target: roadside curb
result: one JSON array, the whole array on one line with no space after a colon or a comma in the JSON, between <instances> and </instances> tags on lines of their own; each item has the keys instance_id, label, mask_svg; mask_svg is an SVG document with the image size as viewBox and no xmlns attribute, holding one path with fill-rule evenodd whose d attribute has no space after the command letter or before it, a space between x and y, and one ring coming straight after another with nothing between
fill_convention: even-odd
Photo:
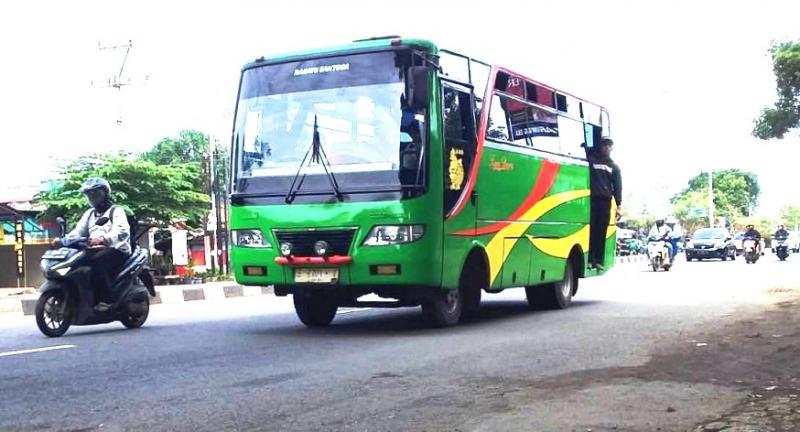
<instances>
[{"instance_id":1,"label":"roadside curb","mask_svg":"<svg viewBox=\"0 0 800 432\"><path fill-rule=\"evenodd\" d=\"M202 300L209 300L266 295L270 295L274 292L272 286L244 286L233 283L223 284L215 283L200 285L174 285L156 286L156 297L151 297L150 301L151 305L168 304ZM38 293L21 297L0 299L0 314L7 313L21 313L25 315L33 315L36 302L38 298Z\"/></svg>"},{"instance_id":2,"label":"roadside curb","mask_svg":"<svg viewBox=\"0 0 800 432\"><path fill-rule=\"evenodd\" d=\"M641 255L615 256L615 263L619 264L624 263L644 262L647 261L647 255Z\"/></svg>"}]
</instances>

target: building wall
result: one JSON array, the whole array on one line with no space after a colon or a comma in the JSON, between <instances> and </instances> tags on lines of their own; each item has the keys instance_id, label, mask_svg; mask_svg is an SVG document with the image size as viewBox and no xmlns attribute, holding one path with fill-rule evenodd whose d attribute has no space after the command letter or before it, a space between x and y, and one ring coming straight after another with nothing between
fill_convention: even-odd
<instances>
[{"instance_id":1,"label":"building wall","mask_svg":"<svg viewBox=\"0 0 800 432\"><path fill-rule=\"evenodd\" d=\"M25 279L21 282L23 286L32 287L38 287L44 282L39 266L42 255L50 246L45 244L24 245L25 257ZM0 288L7 287L18 287L18 282L16 272L16 255L13 245L0 245Z\"/></svg>"}]
</instances>

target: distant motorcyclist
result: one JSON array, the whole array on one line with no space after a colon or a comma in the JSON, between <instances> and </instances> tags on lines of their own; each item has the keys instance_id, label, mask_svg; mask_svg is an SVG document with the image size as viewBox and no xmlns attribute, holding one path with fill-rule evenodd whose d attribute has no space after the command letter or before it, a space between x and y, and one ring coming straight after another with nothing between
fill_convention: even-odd
<instances>
[{"instance_id":1,"label":"distant motorcyclist","mask_svg":"<svg viewBox=\"0 0 800 432\"><path fill-rule=\"evenodd\" d=\"M670 243L673 249L674 254L677 254L679 250L678 244L682 238L682 228L677 222L676 218L672 217L668 217L665 222L671 231L670 239Z\"/></svg>"},{"instance_id":2,"label":"distant motorcyclist","mask_svg":"<svg viewBox=\"0 0 800 432\"><path fill-rule=\"evenodd\" d=\"M759 231L755 229L754 224L748 224L745 231L744 236L745 239L750 238L755 240L757 252L761 254L761 239L762 237Z\"/></svg>"},{"instance_id":3,"label":"distant motorcyclist","mask_svg":"<svg viewBox=\"0 0 800 432\"><path fill-rule=\"evenodd\" d=\"M655 224L651 228L648 234L648 241L664 241L669 253L670 262L673 259L675 251L671 242L671 234L672 232L669 226L665 224L665 220L662 216L656 219Z\"/></svg>"},{"instance_id":4,"label":"distant motorcyclist","mask_svg":"<svg viewBox=\"0 0 800 432\"><path fill-rule=\"evenodd\" d=\"M785 240L789 237L789 232L788 232L783 224L780 224L774 234L775 239Z\"/></svg>"},{"instance_id":5,"label":"distant motorcyclist","mask_svg":"<svg viewBox=\"0 0 800 432\"><path fill-rule=\"evenodd\" d=\"M113 303L114 297L110 290L110 283L131 253L131 247L129 242L130 228L125 211L112 205L110 184L103 178L88 178L80 189L86 196L91 208L86 210L72 231L64 237L68 239L82 237L88 238L91 253L87 254L87 264L91 269L92 286L99 290L98 297ZM96 310L101 312L110 309L110 304L101 301L95 306ZM102 225L96 225L97 220L105 216L110 220ZM53 245L59 248L65 242L60 239L55 239Z\"/></svg>"}]
</instances>

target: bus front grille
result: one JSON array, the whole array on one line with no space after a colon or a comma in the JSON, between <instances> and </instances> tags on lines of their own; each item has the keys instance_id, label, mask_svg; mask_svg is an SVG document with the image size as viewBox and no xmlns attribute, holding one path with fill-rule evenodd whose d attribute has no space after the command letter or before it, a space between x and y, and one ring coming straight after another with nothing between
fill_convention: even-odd
<instances>
[{"instance_id":1,"label":"bus front grille","mask_svg":"<svg viewBox=\"0 0 800 432\"><path fill-rule=\"evenodd\" d=\"M329 250L328 255L339 255L344 256L349 255L350 248L356 229L345 229L343 230L285 231L274 231L279 244L287 242L292 244L292 254L296 256L303 256L307 257L316 256L314 249L314 244L318 241L322 240L329 244Z\"/></svg>"}]
</instances>

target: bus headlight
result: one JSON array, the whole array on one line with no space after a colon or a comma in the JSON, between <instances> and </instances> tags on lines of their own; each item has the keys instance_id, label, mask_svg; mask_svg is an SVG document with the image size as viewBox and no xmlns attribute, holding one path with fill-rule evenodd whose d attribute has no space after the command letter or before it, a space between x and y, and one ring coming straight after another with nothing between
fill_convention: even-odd
<instances>
[{"instance_id":1,"label":"bus headlight","mask_svg":"<svg viewBox=\"0 0 800 432\"><path fill-rule=\"evenodd\" d=\"M293 249L293 245L288 242L284 242L280 244L280 251L281 255L285 257L289 257L292 253Z\"/></svg>"},{"instance_id":2,"label":"bus headlight","mask_svg":"<svg viewBox=\"0 0 800 432\"><path fill-rule=\"evenodd\" d=\"M323 240L322 240L315 242L313 246L315 253L319 256L323 257L327 255L330 248L329 249L329 244Z\"/></svg>"},{"instance_id":3,"label":"bus headlight","mask_svg":"<svg viewBox=\"0 0 800 432\"><path fill-rule=\"evenodd\" d=\"M257 248L271 248L271 245L266 240L260 229L242 229L240 230L231 230L232 242L235 246Z\"/></svg>"},{"instance_id":4,"label":"bus headlight","mask_svg":"<svg viewBox=\"0 0 800 432\"><path fill-rule=\"evenodd\" d=\"M374 226L369 233L363 243L364 246L372 246L391 245L414 242L420 239L424 234L425 229L424 225L382 225L378 226Z\"/></svg>"}]
</instances>

